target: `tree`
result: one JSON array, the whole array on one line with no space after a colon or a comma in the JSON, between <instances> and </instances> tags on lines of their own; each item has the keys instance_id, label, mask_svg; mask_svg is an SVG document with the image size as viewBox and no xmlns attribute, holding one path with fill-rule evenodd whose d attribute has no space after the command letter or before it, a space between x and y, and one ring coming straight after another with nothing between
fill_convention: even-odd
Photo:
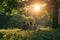
<instances>
[{"instance_id":1,"label":"tree","mask_svg":"<svg viewBox=\"0 0 60 40\"><path fill-rule=\"evenodd\" d=\"M57 0L48 0L47 4L48 2L48 8L49 12L51 8L52 10L52 14L53 12L52 17L53 25L52 26L53 28L57 28L58 26L58 4Z\"/></svg>"},{"instance_id":2,"label":"tree","mask_svg":"<svg viewBox=\"0 0 60 40\"><path fill-rule=\"evenodd\" d=\"M24 3L21 0L18 1L18 0L0 0L0 27L3 28L7 23L10 19L12 17L11 14L14 14L12 13L13 10L17 10L17 11L23 8L24 7ZM20 14L19 15L23 14L24 15L21 10ZM8 15L6 15L8 13ZM14 13L16 13L14 12ZM19 1L20 1L20 2Z\"/></svg>"},{"instance_id":3,"label":"tree","mask_svg":"<svg viewBox=\"0 0 60 40\"><path fill-rule=\"evenodd\" d=\"M58 5L57 0L52 0L54 1L50 0L53 2L52 9L53 7L53 28L57 28L58 26Z\"/></svg>"}]
</instances>

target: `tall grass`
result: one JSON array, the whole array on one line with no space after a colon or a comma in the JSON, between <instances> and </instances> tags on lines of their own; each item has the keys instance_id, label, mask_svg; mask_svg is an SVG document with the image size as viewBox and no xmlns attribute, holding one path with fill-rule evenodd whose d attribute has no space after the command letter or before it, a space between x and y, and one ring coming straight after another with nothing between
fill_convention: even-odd
<instances>
[{"instance_id":1,"label":"tall grass","mask_svg":"<svg viewBox=\"0 0 60 40\"><path fill-rule=\"evenodd\" d=\"M6 29L8 30L1 29L0 32L0 40L60 40L60 29L52 29L50 30L49 28L49 31L47 31L48 29L47 30L43 28L36 30L26 30L14 29ZM40 30L43 29L45 30Z\"/></svg>"}]
</instances>

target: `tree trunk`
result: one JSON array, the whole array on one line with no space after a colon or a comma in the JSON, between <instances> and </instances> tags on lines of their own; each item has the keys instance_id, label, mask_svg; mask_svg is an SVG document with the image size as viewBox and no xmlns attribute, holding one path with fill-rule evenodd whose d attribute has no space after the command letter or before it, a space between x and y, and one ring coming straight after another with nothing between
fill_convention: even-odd
<instances>
[{"instance_id":1,"label":"tree trunk","mask_svg":"<svg viewBox=\"0 0 60 40\"><path fill-rule=\"evenodd\" d=\"M57 0L52 0L54 1L51 0L53 4L52 6L53 10L53 28L57 28L58 26L58 7Z\"/></svg>"}]
</instances>

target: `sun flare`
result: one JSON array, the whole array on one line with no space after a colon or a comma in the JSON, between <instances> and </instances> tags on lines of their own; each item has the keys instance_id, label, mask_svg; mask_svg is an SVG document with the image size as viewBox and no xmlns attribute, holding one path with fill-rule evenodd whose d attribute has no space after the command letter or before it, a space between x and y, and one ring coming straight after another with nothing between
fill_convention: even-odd
<instances>
[{"instance_id":1,"label":"sun flare","mask_svg":"<svg viewBox=\"0 0 60 40\"><path fill-rule=\"evenodd\" d=\"M38 4L34 5L33 6L33 10L37 12L41 10L41 6Z\"/></svg>"},{"instance_id":2,"label":"sun flare","mask_svg":"<svg viewBox=\"0 0 60 40\"><path fill-rule=\"evenodd\" d=\"M34 5L33 9L37 11L39 11L41 7L38 5Z\"/></svg>"},{"instance_id":3,"label":"sun flare","mask_svg":"<svg viewBox=\"0 0 60 40\"><path fill-rule=\"evenodd\" d=\"M27 14L32 15L30 16L38 17L40 15L44 15L42 12L47 4L45 3L42 4L36 3L29 5L25 7L25 8L27 12Z\"/></svg>"}]
</instances>

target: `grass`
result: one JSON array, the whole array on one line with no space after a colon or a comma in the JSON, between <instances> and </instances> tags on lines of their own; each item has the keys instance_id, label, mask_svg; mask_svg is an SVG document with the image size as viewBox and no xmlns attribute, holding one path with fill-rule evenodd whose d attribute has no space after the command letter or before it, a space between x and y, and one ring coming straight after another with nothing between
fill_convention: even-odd
<instances>
[{"instance_id":1,"label":"grass","mask_svg":"<svg viewBox=\"0 0 60 40\"><path fill-rule=\"evenodd\" d=\"M0 40L60 40L60 29L52 29L48 27L49 28L42 28L35 30L27 30L25 31L26 30L16 29L0 29Z\"/></svg>"}]
</instances>

